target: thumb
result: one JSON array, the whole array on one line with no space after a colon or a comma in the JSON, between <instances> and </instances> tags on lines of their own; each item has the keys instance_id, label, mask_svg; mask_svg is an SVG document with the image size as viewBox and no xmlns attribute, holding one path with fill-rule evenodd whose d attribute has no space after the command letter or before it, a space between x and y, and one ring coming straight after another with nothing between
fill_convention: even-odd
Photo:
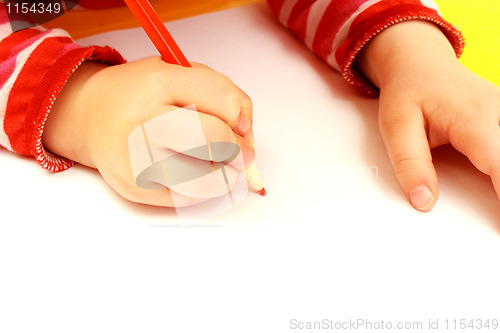
<instances>
[{"instance_id":1,"label":"thumb","mask_svg":"<svg viewBox=\"0 0 500 333\"><path fill-rule=\"evenodd\" d=\"M431 210L438 198L438 185L437 176L432 162L432 158L425 128L425 121L421 109L417 105L408 106L408 103L394 100L383 100L381 96L379 119L380 130L392 164L398 180L407 198L415 209L423 212Z\"/></svg>"}]
</instances>

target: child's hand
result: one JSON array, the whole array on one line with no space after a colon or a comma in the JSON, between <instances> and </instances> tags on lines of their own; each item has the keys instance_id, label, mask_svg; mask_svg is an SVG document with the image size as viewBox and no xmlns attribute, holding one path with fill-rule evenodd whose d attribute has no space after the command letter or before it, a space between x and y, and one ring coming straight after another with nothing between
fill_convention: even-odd
<instances>
[{"instance_id":1,"label":"child's hand","mask_svg":"<svg viewBox=\"0 0 500 333\"><path fill-rule=\"evenodd\" d=\"M500 199L500 89L494 85L469 71L457 61L453 50L442 32L435 25L421 21L412 21L395 25L383 32L368 44L358 59L357 66L381 89L379 119L381 133L400 184L411 203L417 210L428 211L433 207L438 197L438 183L429 149L448 143L467 156L480 171L491 176L495 188Z\"/></svg>"},{"instance_id":2,"label":"child's hand","mask_svg":"<svg viewBox=\"0 0 500 333\"><path fill-rule=\"evenodd\" d=\"M131 166L129 154L128 139L131 132L146 121L183 106L194 105L200 113L199 118L207 142L228 142L237 144L240 148L246 165L254 159L252 124L252 100L227 78L206 67L195 64L193 69L167 64L159 58L149 58L143 60L112 67L90 62L84 63L71 77L57 98L46 123L43 136L43 143L47 150L85 165L97 168L109 185L126 198L132 201L161 206L174 206L173 200L169 189L156 190L142 188L136 185ZM193 204L221 194L220 189L211 187L209 181L201 179L196 183L200 193L176 195L175 206ZM181 147L192 130L189 123L182 123L182 117L177 117L169 130L165 129L165 141L172 145L164 149L174 149L177 144ZM228 174L229 182L234 181L237 170ZM193 163L211 163L206 161L192 158Z\"/></svg>"}]
</instances>

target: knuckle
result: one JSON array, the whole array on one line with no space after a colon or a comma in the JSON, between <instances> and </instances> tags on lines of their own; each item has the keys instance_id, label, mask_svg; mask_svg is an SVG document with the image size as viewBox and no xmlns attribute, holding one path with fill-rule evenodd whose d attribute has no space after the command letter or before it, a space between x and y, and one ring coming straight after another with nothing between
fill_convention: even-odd
<instances>
[{"instance_id":1,"label":"knuckle","mask_svg":"<svg viewBox=\"0 0 500 333\"><path fill-rule=\"evenodd\" d=\"M215 93L224 103L228 105L238 104L240 100L240 95L238 87L233 83L233 81L226 76L210 69L200 68L200 78L202 77L206 84L212 86L214 95Z\"/></svg>"},{"instance_id":2,"label":"knuckle","mask_svg":"<svg viewBox=\"0 0 500 333\"><path fill-rule=\"evenodd\" d=\"M235 138L234 139L234 134L230 127L222 120L217 117L208 116L204 121L203 128L204 134L208 141L214 142L218 141L223 142L234 142Z\"/></svg>"},{"instance_id":3,"label":"knuckle","mask_svg":"<svg viewBox=\"0 0 500 333\"><path fill-rule=\"evenodd\" d=\"M229 107L233 107L239 105L240 101L240 94L238 89L230 79L226 77L221 75L219 78L219 84L218 88L220 95L223 99L224 103Z\"/></svg>"},{"instance_id":4,"label":"knuckle","mask_svg":"<svg viewBox=\"0 0 500 333\"><path fill-rule=\"evenodd\" d=\"M249 110L253 110L253 103L252 99L245 93L243 91L241 95L243 96L241 100L241 102L242 106Z\"/></svg>"},{"instance_id":5,"label":"knuckle","mask_svg":"<svg viewBox=\"0 0 500 333\"><path fill-rule=\"evenodd\" d=\"M405 156L407 157L402 157L398 158L393 161L393 165L396 175L401 176L408 175L421 169L430 162L417 157Z\"/></svg>"}]
</instances>

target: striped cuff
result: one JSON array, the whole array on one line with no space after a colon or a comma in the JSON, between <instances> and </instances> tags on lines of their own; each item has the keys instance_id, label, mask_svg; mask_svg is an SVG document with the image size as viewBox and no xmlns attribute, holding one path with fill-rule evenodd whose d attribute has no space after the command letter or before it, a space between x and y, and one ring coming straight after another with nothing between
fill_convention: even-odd
<instances>
[{"instance_id":1,"label":"striped cuff","mask_svg":"<svg viewBox=\"0 0 500 333\"><path fill-rule=\"evenodd\" d=\"M395 8L377 13L365 22L350 36L346 42L337 49L335 56L339 65L339 69L346 82L363 94L374 97L378 96L379 91L363 74L356 70L353 66L356 57L370 40L385 29L396 24L411 20L422 20L431 22L439 26L450 42L455 51L457 58L461 56L465 45L464 39L459 31L449 23L444 20L436 11L429 8L415 5L403 5Z\"/></svg>"},{"instance_id":2,"label":"striped cuff","mask_svg":"<svg viewBox=\"0 0 500 333\"><path fill-rule=\"evenodd\" d=\"M57 96L73 72L86 60L103 62L112 65L124 63L125 61L117 51L108 47L99 47L94 46L83 48L79 47L66 53L64 57L60 57L52 66L45 76L50 76L44 90L46 92L38 98L36 105L28 112L32 114L33 122L25 122L25 132L32 137L28 139L29 145L29 151L30 155L34 156L40 165L45 169L55 172L65 170L74 165L73 161L67 159L53 154L44 149L42 142L42 136L45 123L50 113L51 108Z\"/></svg>"}]
</instances>

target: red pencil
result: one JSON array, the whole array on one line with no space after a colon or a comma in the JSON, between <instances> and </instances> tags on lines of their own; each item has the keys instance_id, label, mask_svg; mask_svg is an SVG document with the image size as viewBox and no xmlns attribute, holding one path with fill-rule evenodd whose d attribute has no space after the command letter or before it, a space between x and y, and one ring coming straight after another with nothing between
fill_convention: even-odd
<instances>
[{"instance_id":1,"label":"red pencil","mask_svg":"<svg viewBox=\"0 0 500 333\"><path fill-rule=\"evenodd\" d=\"M191 67L190 63L184 55L148 0L124 0L130 10L142 27L159 52L165 62L173 64L176 64L187 67ZM253 163L246 169L246 175L248 183L261 195L265 195L266 191L263 186L255 166Z\"/></svg>"}]
</instances>

